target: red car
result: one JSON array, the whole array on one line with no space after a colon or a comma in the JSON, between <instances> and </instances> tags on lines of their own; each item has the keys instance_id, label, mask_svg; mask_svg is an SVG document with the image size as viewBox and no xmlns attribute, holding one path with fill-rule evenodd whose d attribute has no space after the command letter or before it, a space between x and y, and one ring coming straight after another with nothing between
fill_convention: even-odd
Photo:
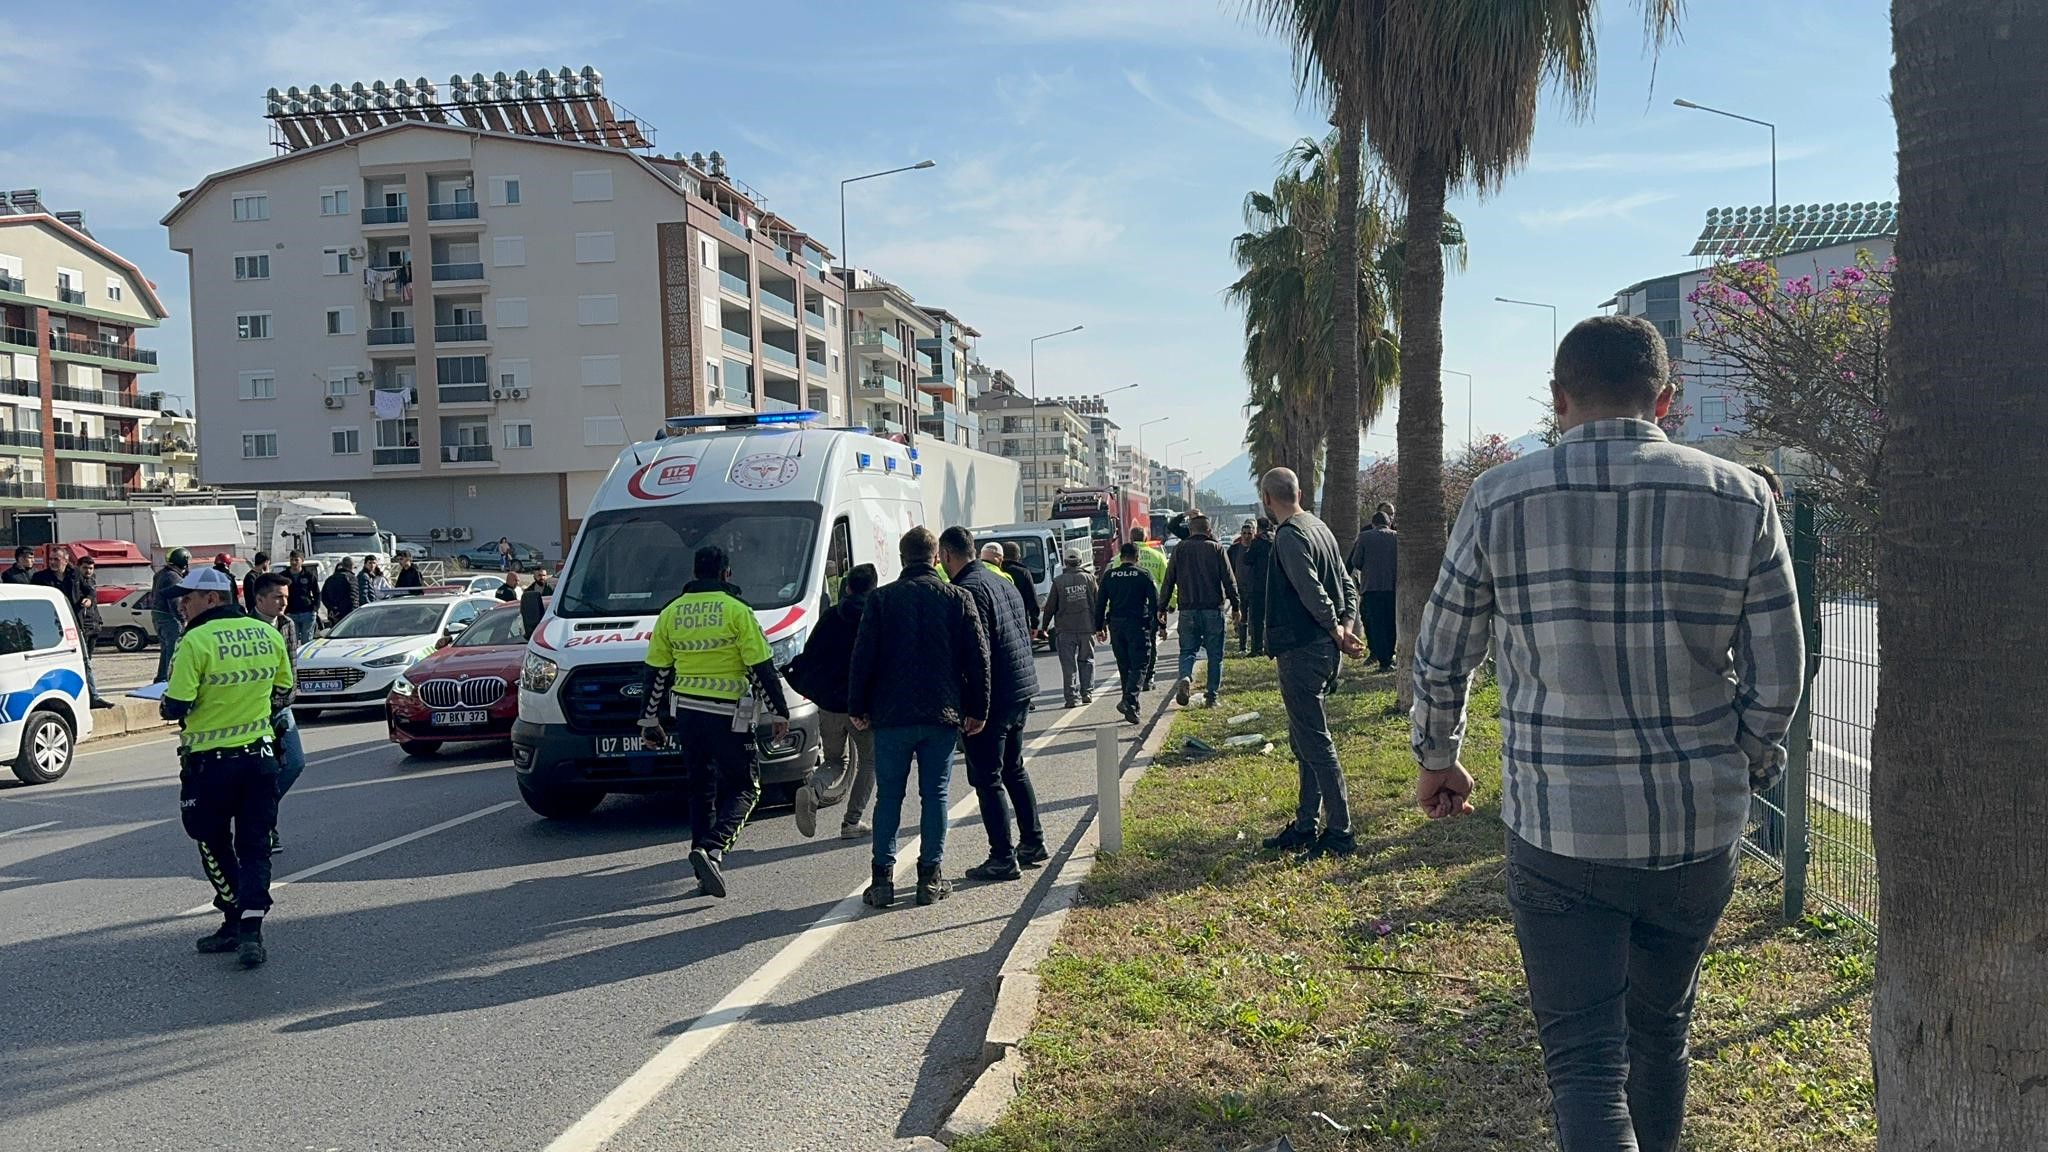
<instances>
[{"instance_id":1,"label":"red car","mask_svg":"<svg viewBox=\"0 0 2048 1152\"><path fill-rule=\"evenodd\" d=\"M511 604L482 613L468 629L407 669L394 683L385 702L390 739L412 756L433 756L446 741L509 741L518 706L518 687L527 641L519 606Z\"/></svg>"}]
</instances>

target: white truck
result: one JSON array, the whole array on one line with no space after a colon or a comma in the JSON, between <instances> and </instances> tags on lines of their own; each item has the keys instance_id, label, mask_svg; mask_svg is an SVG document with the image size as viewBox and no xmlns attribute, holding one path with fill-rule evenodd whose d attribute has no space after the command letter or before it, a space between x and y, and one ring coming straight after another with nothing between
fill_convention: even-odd
<instances>
[{"instance_id":1,"label":"white truck","mask_svg":"<svg viewBox=\"0 0 2048 1152\"><path fill-rule=\"evenodd\" d=\"M762 627L779 667L800 652L825 601L827 565L840 572L872 562L885 583L899 573L897 541L910 527L1014 520L1018 497L1015 463L952 446L917 450L861 431L816 427L813 412L727 418L691 417L670 420L672 435L625 449L597 492L564 564L547 614L528 643L512 740L516 782L527 805L544 817L562 818L586 814L610 792L644 792L683 785L683 766L676 754L646 750L637 730L646 646L654 619L690 580L694 553L701 545L718 545L730 556L732 578ZM757 729L754 747L764 785L799 782L819 760L818 712L811 703L795 696L787 735Z\"/></svg>"},{"instance_id":2,"label":"white truck","mask_svg":"<svg viewBox=\"0 0 2048 1152\"><path fill-rule=\"evenodd\" d=\"M251 551L266 551L280 567L292 551L300 551L307 562L317 564L323 573L332 573L341 559L350 558L359 563L365 555L377 555L387 568L391 563L395 537L379 528L374 519L361 513L347 493L257 492Z\"/></svg>"}]
</instances>

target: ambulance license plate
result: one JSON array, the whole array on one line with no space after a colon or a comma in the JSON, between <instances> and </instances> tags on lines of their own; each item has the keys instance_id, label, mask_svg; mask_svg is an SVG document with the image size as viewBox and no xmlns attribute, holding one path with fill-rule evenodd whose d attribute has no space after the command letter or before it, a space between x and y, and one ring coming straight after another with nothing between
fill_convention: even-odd
<instances>
[{"instance_id":1,"label":"ambulance license plate","mask_svg":"<svg viewBox=\"0 0 2048 1152\"><path fill-rule=\"evenodd\" d=\"M437 712L431 716L431 724L435 726L469 726L487 723L489 719L489 711L481 710Z\"/></svg>"},{"instance_id":2,"label":"ambulance license plate","mask_svg":"<svg viewBox=\"0 0 2048 1152\"><path fill-rule=\"evenodd\" d=\"M644 737L637 735L599 736L595 741L597 755L604 757L614 757L647 752Z\"/></svg>"}]
</instances>

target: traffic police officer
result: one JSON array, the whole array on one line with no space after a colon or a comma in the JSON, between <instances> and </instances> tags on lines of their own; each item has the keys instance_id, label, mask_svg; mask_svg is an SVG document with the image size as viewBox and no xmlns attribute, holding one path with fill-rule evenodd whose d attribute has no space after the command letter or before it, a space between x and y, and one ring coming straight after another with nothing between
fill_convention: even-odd
<instances>
[{"instance_id":1,"label":"traffic police officer","mask_svg":"<svg viewBox=\"0 0 2048 1152\"><path fill-rule=\"evenodd\" d=\"M183 826L199 846L202 864L225 920L219 929L196 943L200 953L236 952L245 968L262 964L267 957L260 929L270 905L270 837L277 816L278 764L272 750L272 717L294 689L292 662L280 633L235 605L233 578L213 568L192 570L179 581L178 609L186 624L160 706L164 718L181 723L180 803Z\"/></svg>"},{"instance_id":2,"label":"traffic police officer","mask_svg":"<svg viewBox=\"0 0 2048 1152\"><path fill-rule=\"evenodd\" d=\"M1137 564L1151 579L1160 596L1158 607L1162 612L1166 609L1165 577L1168 561L1160 545L1150 539L1147 528L1141 526L1131 529L1131 542L1138 546ZM1147 647L1143 678L1144 687L1149 690L1156 687L1156 665L1159 642L1165 631L1165 623L1160 621L1147 631Z\"/></svg>"},{"instance_id":3,"label":"traffic police officer","mask_svg":"<svg viewBox=\"0 0 2048 1152\"><path fill-rule=\"evenodd\" d=\"M756 694L768 702L774 737L786 735L788 708L765 636L751 609L729 582L729 560L723 548L705 545L694 554L694 578L658 617L650 635L645 674L645 701L640 727L649 749L678 746L688 779L693 845L688 858L704 892L717 898L727 895L721 864L760 795L752 745Z\"/></svg>"}]
</instances>

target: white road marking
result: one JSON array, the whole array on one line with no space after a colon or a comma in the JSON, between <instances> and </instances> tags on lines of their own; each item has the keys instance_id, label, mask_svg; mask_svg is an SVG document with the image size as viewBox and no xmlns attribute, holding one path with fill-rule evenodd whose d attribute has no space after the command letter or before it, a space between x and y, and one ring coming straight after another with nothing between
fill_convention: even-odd
<instances>
[{"instance_id":1,"label":"white road marking","mask_svg":"<svg viewBox=\"0 0 2048 1152\"><path fill-rule=\"evenodd\" d=\"M74 758L106 753L132 751L175 742L179 737L171 736L117 747L92 748L86 747L77 751Z\"/></svg>"},{"instance_id":2,"label":"white road marking","mask_svg":"<svg viewBox=\"0 0 2048 1152\"><path fill-rule=\"evenodd\" d=\"M739 1023L768 1002L782 983L858 915L866 886L863 882L697 1019L546 1148L545 1152L597 1152ZM1025 750L1024 757L1034 756L1084 713L1083 708L1070 710L1037 736ZM913 836L899 843L897 875L899 886L914 869L921 837ZM947 812L949 825L977 809L977 802L971 791Z\"/></svg>"},{"instance_id":3,"label":"white road marking","mask_svg":"<svg viewBox=\"0 0 2048 1152\"><path fill-rule=\"evenodd\" d=\"M1872 768L1871 761L1862 755L1819 741L1815 741L1814 745L1816 749L1846 760L1852 764L1867 771Z\"/></svg>"},{"instance_id":4,"label":"white road marking","mask_svg":"<svg viewBox=\"0 0 2048 1152\"><path fill-rule=\"evenodd\" d=\"M291 795L319 792L425 779L486 771L501 771L509 768L509 760L490 763L452 766L424 771L411 772L396 776L383 776L360 780L293 789Z\"/></svg>"},{"instance_id":5,"label":"white road marking","mask_svg":"<svg viewBox=\"0 0 2048 1152\"><path fill-rule=\"evenodd\" d=\"M288 885L344 866L383 852L515 806L519 801L507 800L356 851L292 874L271 883L272 893ZM210 902L179 913L187 917L213 911L214 906Z\"/></svg>"},{"instance_id":6,"label":"white road marking","mask_svg":"<svg viewBox=\"0 0 2048 1152\"><path fill-rule=\"evenodd\" d=\"M52 827L62 822L53 820L41 823L0 831L0 838L6 837Z\"/></svg>"}]
</instances>

